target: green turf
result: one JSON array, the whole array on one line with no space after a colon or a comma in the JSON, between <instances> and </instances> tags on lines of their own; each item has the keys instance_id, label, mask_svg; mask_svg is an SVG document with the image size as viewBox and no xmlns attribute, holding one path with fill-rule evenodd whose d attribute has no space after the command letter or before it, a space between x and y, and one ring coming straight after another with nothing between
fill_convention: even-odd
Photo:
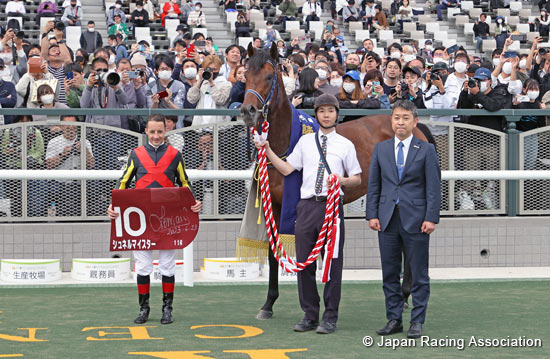
<instances>
[{"instance_id":1,"label":"green turf","mask_svg":"<svg viewBox=\"0 0 550 359\"><path fill-rule=\"evenodd\" d=\"M452 348L421 348L418 340L416 348L367 348L362 345L362 337L369 335L380 341L374 331L385 324L384 301L380 283L344 284L337 332L330 335L319 335L313 332L293 333L292 326L302 317L295 285L283 285L273 318L265 322L253 319L265 296L266 287L262 285L244 285L176 287L174 323L166 326L159 325L161 300L160 287L152 287L152 312L148 332L151 337L164 340L87 341L87 337L98 337L98 330L82 331L86 327L134 326L133 320L137 314L137 294L134 287L0 288L0 356L8 354L23 354L25 358L102 358L211 358L242 359L252 357L245 354L223 352L229 350L275 349L306 349L308 351L289 353L288 358L385 358L550 358L550 328L548 307L550 290L550 281L502 281L498 282L466 282L432 283L430 301L424 334L433 338L466 338L466 343L471 336L490 339L523 336L543 339L543 348L479 348L467 347L463 350ZM255 326L264 332L252 338L212 339L198 338L194 335L219 336L238 336L244 332L238 329L223 327L190 330L191 326L214 324ZM25 337L28 331L16 328L49 328L37 331L36 338L47 342L16 342L4 339L6 335ZM134 352L166 352L203 351L203 354L175 353L158 356L128 354ZM102 329L106 332L128 332L122 329ZM129 338L128 334L102 338ZM390 337L404 339L404 333ZM408 322L409 309L403 318ZM258 358L277 359L270 355Z\"/></svg>"}]
</instances>

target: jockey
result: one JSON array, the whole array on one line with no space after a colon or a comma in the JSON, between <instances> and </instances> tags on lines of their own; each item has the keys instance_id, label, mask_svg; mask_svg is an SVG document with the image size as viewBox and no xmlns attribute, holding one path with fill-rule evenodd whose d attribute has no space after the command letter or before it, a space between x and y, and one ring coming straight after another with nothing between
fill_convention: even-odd
<instances>
[{"instance_id":1,"label":"jockey","mask_svg":"<svg viewBox=\"0 0 550 359\"><path fill-rule=\"evenodd\" d=\"M129 157L126 167L122 176L119 180L116 189L125 189L135 176L136 189L172 187L176 184L181 187L189 187L183 157L180 152L173 147L165 143L166 124L164 115L153 115L148 117L145 131L148 139L148 143L133 150ZM133 251L136 268L140 313L133 323L140 324L147 322L150 310L149 300L150 275L153 270L153 259L151 249L141 251ZM159 250L159 269L162 276L163 303L161 324L169 324L173 322L171 313L172 309L175 278L175 259L177 250ZM111 219L116 219L120 213L113 211L112 203L106 211ZM200 212L202 205L201 201L196 201L190 209L194 212Z\"/></svg>"}]
</instances>

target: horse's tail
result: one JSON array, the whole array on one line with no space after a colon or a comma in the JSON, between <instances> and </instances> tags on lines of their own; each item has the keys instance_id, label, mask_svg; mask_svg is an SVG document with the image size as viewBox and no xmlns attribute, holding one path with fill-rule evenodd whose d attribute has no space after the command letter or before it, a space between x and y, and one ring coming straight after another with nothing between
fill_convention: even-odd
<instances>
[{"instance_id":1,"label":"horse's tail","mask_svg":"<svg viewBox=\"0 0 550 359\"><path fill-rule=\"evenodd\" d=\"M419 122L418 124L417 122L417 127L424 135L429 143L433 144L437 153L437 147L434 136L432 134L428 126L425 124Z\"/></svg>"}]
</instances>

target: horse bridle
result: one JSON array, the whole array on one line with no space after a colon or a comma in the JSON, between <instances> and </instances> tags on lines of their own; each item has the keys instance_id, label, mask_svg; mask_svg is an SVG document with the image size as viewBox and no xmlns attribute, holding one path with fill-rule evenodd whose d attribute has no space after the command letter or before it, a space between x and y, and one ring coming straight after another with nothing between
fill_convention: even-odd
<instances>
[{"instance_id":1,"label":"horse bridle","mask_svg":"<svg viewBox=\"0 0 550 359\"><path fill-rule=\"evenodd\" d=\"M245 93L251 93L256 96L256 97L260 102L262 104L262 108L260 109L260 113L262 117L258 125L258 131L261 136L262 130L263 121L266 121L268 116L269 110L270 105L272 101L277 99L278 95L278 90L275 96L274 100L273 97L277 83L278 78L277 74L277 70L275 64L270 60L266 61L272 66L274 71L273 76L270 87L270 91L265 99L256 90L252 89L248 89Z\"/></svg>"}]
</instances>

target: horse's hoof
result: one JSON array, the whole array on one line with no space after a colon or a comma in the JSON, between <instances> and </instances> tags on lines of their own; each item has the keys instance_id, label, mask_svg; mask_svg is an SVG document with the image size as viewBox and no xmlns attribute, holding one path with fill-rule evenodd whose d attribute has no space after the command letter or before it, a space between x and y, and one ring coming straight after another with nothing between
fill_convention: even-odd
<instances>
[{"instance_id":1,"label":"horse's hoof","mask_svg":"<svg viewBox=\"0 0 550 359\"><path fill-rule=\"evenodd\" d=\"M256 319L261 320L266 320L272 318L273 314L273 311L261 310L260 310L256 317Z\"/></svg>"}]
</instances>

